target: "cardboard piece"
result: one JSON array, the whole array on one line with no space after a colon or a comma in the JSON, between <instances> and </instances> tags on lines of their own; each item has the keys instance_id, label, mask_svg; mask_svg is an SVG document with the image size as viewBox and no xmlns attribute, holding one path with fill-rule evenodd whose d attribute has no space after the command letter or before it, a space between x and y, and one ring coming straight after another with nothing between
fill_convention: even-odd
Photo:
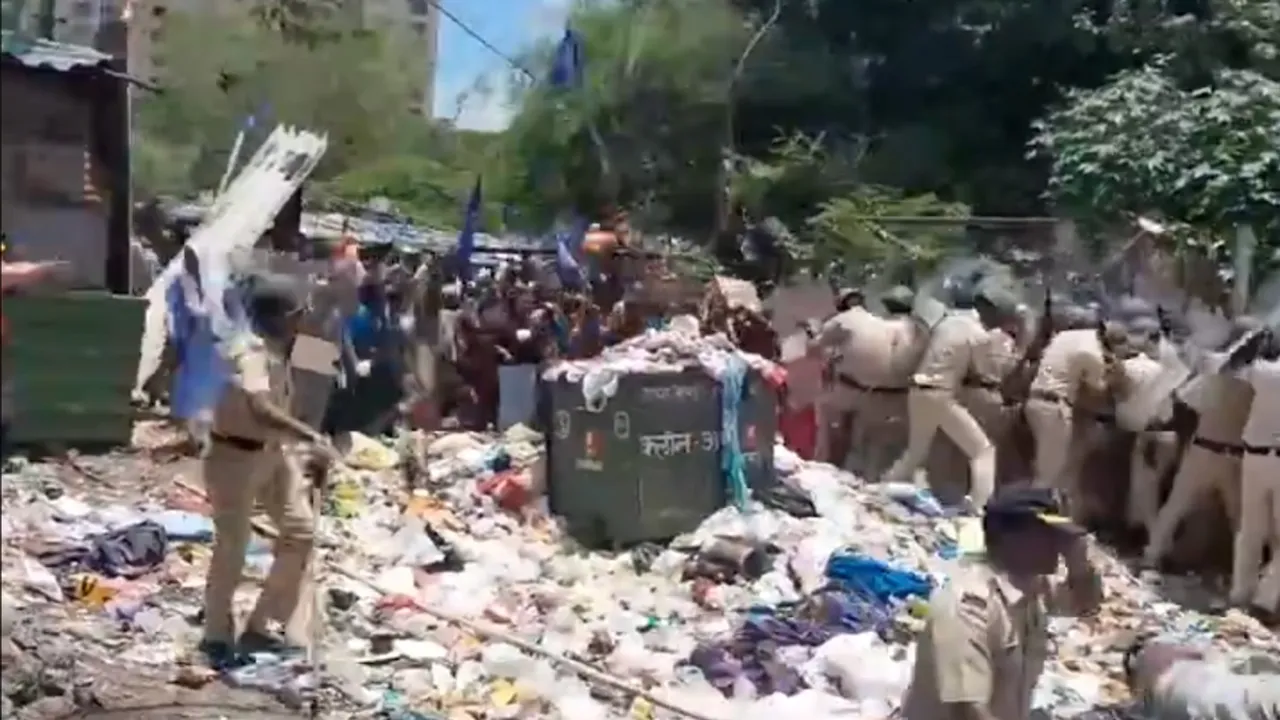
<instances>
[{"instance_id":1,"label":"cardboard piece","mask_svg":"<svg viewBox=\"0 0 1280 720\"><path fill-rule=\"evenodd\" d=\"M743 307L758 311L762 309L762 304L754 285L748 281L724 276L717 276L710 283L708 292L724 298L730 308Z\"/></svg>"}]
</instances>

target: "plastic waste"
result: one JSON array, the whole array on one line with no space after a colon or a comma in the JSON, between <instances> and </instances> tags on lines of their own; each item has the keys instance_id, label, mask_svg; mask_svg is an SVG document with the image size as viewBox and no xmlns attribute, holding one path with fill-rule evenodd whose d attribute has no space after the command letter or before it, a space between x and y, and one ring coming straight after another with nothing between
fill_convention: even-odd
<instances>
[{"instance_id":1,"label":"plastic waste","mask_svg":"<svg viewBox=\"0 0 1280 720\"><path fill-rule=\"evenodd\" d=\"M897 482L881 484L880 489L886 496L927 517L942 517L946 515L946 511L936 497L929 490L910 483Z\"/></svg>"},{"instance_id":2,"label":"plastic waste","mask_svg":"<svg viewBox=\"0 0 1280 720\"><path fill-rule=\"evenodd\" d=\"M375 471L391 469L399 464L400 460L395 451L387 447L377 440L357 432L350 433L351 448L345 456L344 461L348 466L359 469Z\"/></svg>"},{"instance_id":3,"label":"plastic waste","mask_svg":"<svg viewBox=\"0 0 1280 720\"><path fill-rule=\"evenodd\" d=\"M23 584L26 588L39 594L50 600L57 601L62 601L64 596L62 588L58 580L49 569L45 567L35 560L25 556L21 558Z\"/></svg>"},{"instance_id":4,"label":"plastic waste","mask_svg":"<svg viewBox=\"0 0 1280 720\"><path fill-rule=\"evenodd\" d=\"M500 642L485 645L481 653L481 662L487 674L497 678L515 678L528 671L533 660L510 644Z\"/></svg>"},{"instance_id":5,"label":"plastic waste","mask_svg":"<svg viewBox=\"0 0 1280 720\"><path fill-rule=\"evenodd\" d=\"M900 701L909 682L911 667L895 657L890 647L885 644L873 633L839 635L829 640L817 649L815 656L821 662L825 674L834 680L833 684L842 697L859 700L873 700L887 703Z\"/></svg>"},{"instance_id":6,"label":"plastic waste","mask_svg":"<svg viewBox=\"0 0 1280 720\"><path fill-rule=\"evenodd\" d=\"M345 477L334 483L328 495L330 510L333 515L344 518L354 518L361 514L364 503L364 494L359 482L353 478Z\"/></svg>"}]
</instances>

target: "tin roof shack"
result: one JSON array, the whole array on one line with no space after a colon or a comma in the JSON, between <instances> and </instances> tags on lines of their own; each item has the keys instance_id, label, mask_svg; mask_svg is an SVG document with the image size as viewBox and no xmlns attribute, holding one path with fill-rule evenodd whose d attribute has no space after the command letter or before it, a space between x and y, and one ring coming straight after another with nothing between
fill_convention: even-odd
<instances>
[{"instance_id":1,"label":"tin roof shack","mask_svg":"<svg viewBox=\"0 0 1280 720\"><path fill-rule=\"evenodd\" d=\"M4 351L4 371L13 383L14 416L10 439L14 445L68 446L128 443L132 424L129 401L146 303L129 296L129 183L127 97L124 76L112 69L112 58L93 49L4 33L0 63L0 173L3 189L2 221L8 252L21 259L68 261L70 291L4 298L4 308L11 339Z\"/></svg>"}]
</instances>

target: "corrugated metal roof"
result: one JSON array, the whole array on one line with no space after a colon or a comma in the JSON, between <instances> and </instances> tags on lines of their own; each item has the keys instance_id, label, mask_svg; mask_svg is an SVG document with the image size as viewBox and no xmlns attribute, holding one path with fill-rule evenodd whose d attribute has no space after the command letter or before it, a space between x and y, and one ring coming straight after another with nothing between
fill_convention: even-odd
<instances>
[{"instance_id":1,"label":"corrugated metal roof","mask_svg":"<svg viewBox=\"0 0 1280 720\"><path fill-rule=\"evenodd\" d=\"M336 238L346 233L362 244L377 245L390 244L400 248L444 252L457 245L458 231L427 228L406 223L381 221L338 213L314 213L304 212L301 219L301 230L304 235L315 238ZM496 236L478 232L475 239L476 251L472 262L478 265L494 264L498 260L518 257L522 252L552 250L555 246L554 237L550 236L530 238L516 235ZM166 208L168 216L191 222L200 222L208 208L205 203L194 202Z\"/></svg>"},{"instance_id":2,"label":"corrugated metal roof","mask_svg":"<svg viewBox=\"0 0 1280 720\"><path fill-rule=\"evenodd\" d=\"M112 57L91 47L56 42L45 39L28 37L9 31L4 31L0 40L0 48L6 58L11 58L30 68L45 68L63 72L81 68L92 68L105 65Z\"/></svg>"}]
</instances>

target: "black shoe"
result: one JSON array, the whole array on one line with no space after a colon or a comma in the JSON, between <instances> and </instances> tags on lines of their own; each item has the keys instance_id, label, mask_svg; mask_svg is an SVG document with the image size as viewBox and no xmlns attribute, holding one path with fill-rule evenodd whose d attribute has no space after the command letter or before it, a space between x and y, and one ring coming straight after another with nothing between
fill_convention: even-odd
<instances>
[{"instance_id":1,"label":"black shoe","mask_svg":"<svg viewBox=\"0 0 1280 720\"><path fill-rule=\"evenodd\" d=\"M293 645L282 637L273 634L249 630L241 634L238 645L239 651L244 654L267 653L278 656L292 657L306 654L306 648L301 646Z\"/></svg>"},{"instance_id":2,"label":"black shoe","mask_svg":"<svg viewBox=\"0 0 1280 720\"><path fill-rule=\"evenodd\" d=\"M198 646L197 650L204 657L210 668L220 670L237 667L244 664L244 658L236 652L235 648L229 643L222 641L202 640Z\"/></svg>"}]
</instances>

